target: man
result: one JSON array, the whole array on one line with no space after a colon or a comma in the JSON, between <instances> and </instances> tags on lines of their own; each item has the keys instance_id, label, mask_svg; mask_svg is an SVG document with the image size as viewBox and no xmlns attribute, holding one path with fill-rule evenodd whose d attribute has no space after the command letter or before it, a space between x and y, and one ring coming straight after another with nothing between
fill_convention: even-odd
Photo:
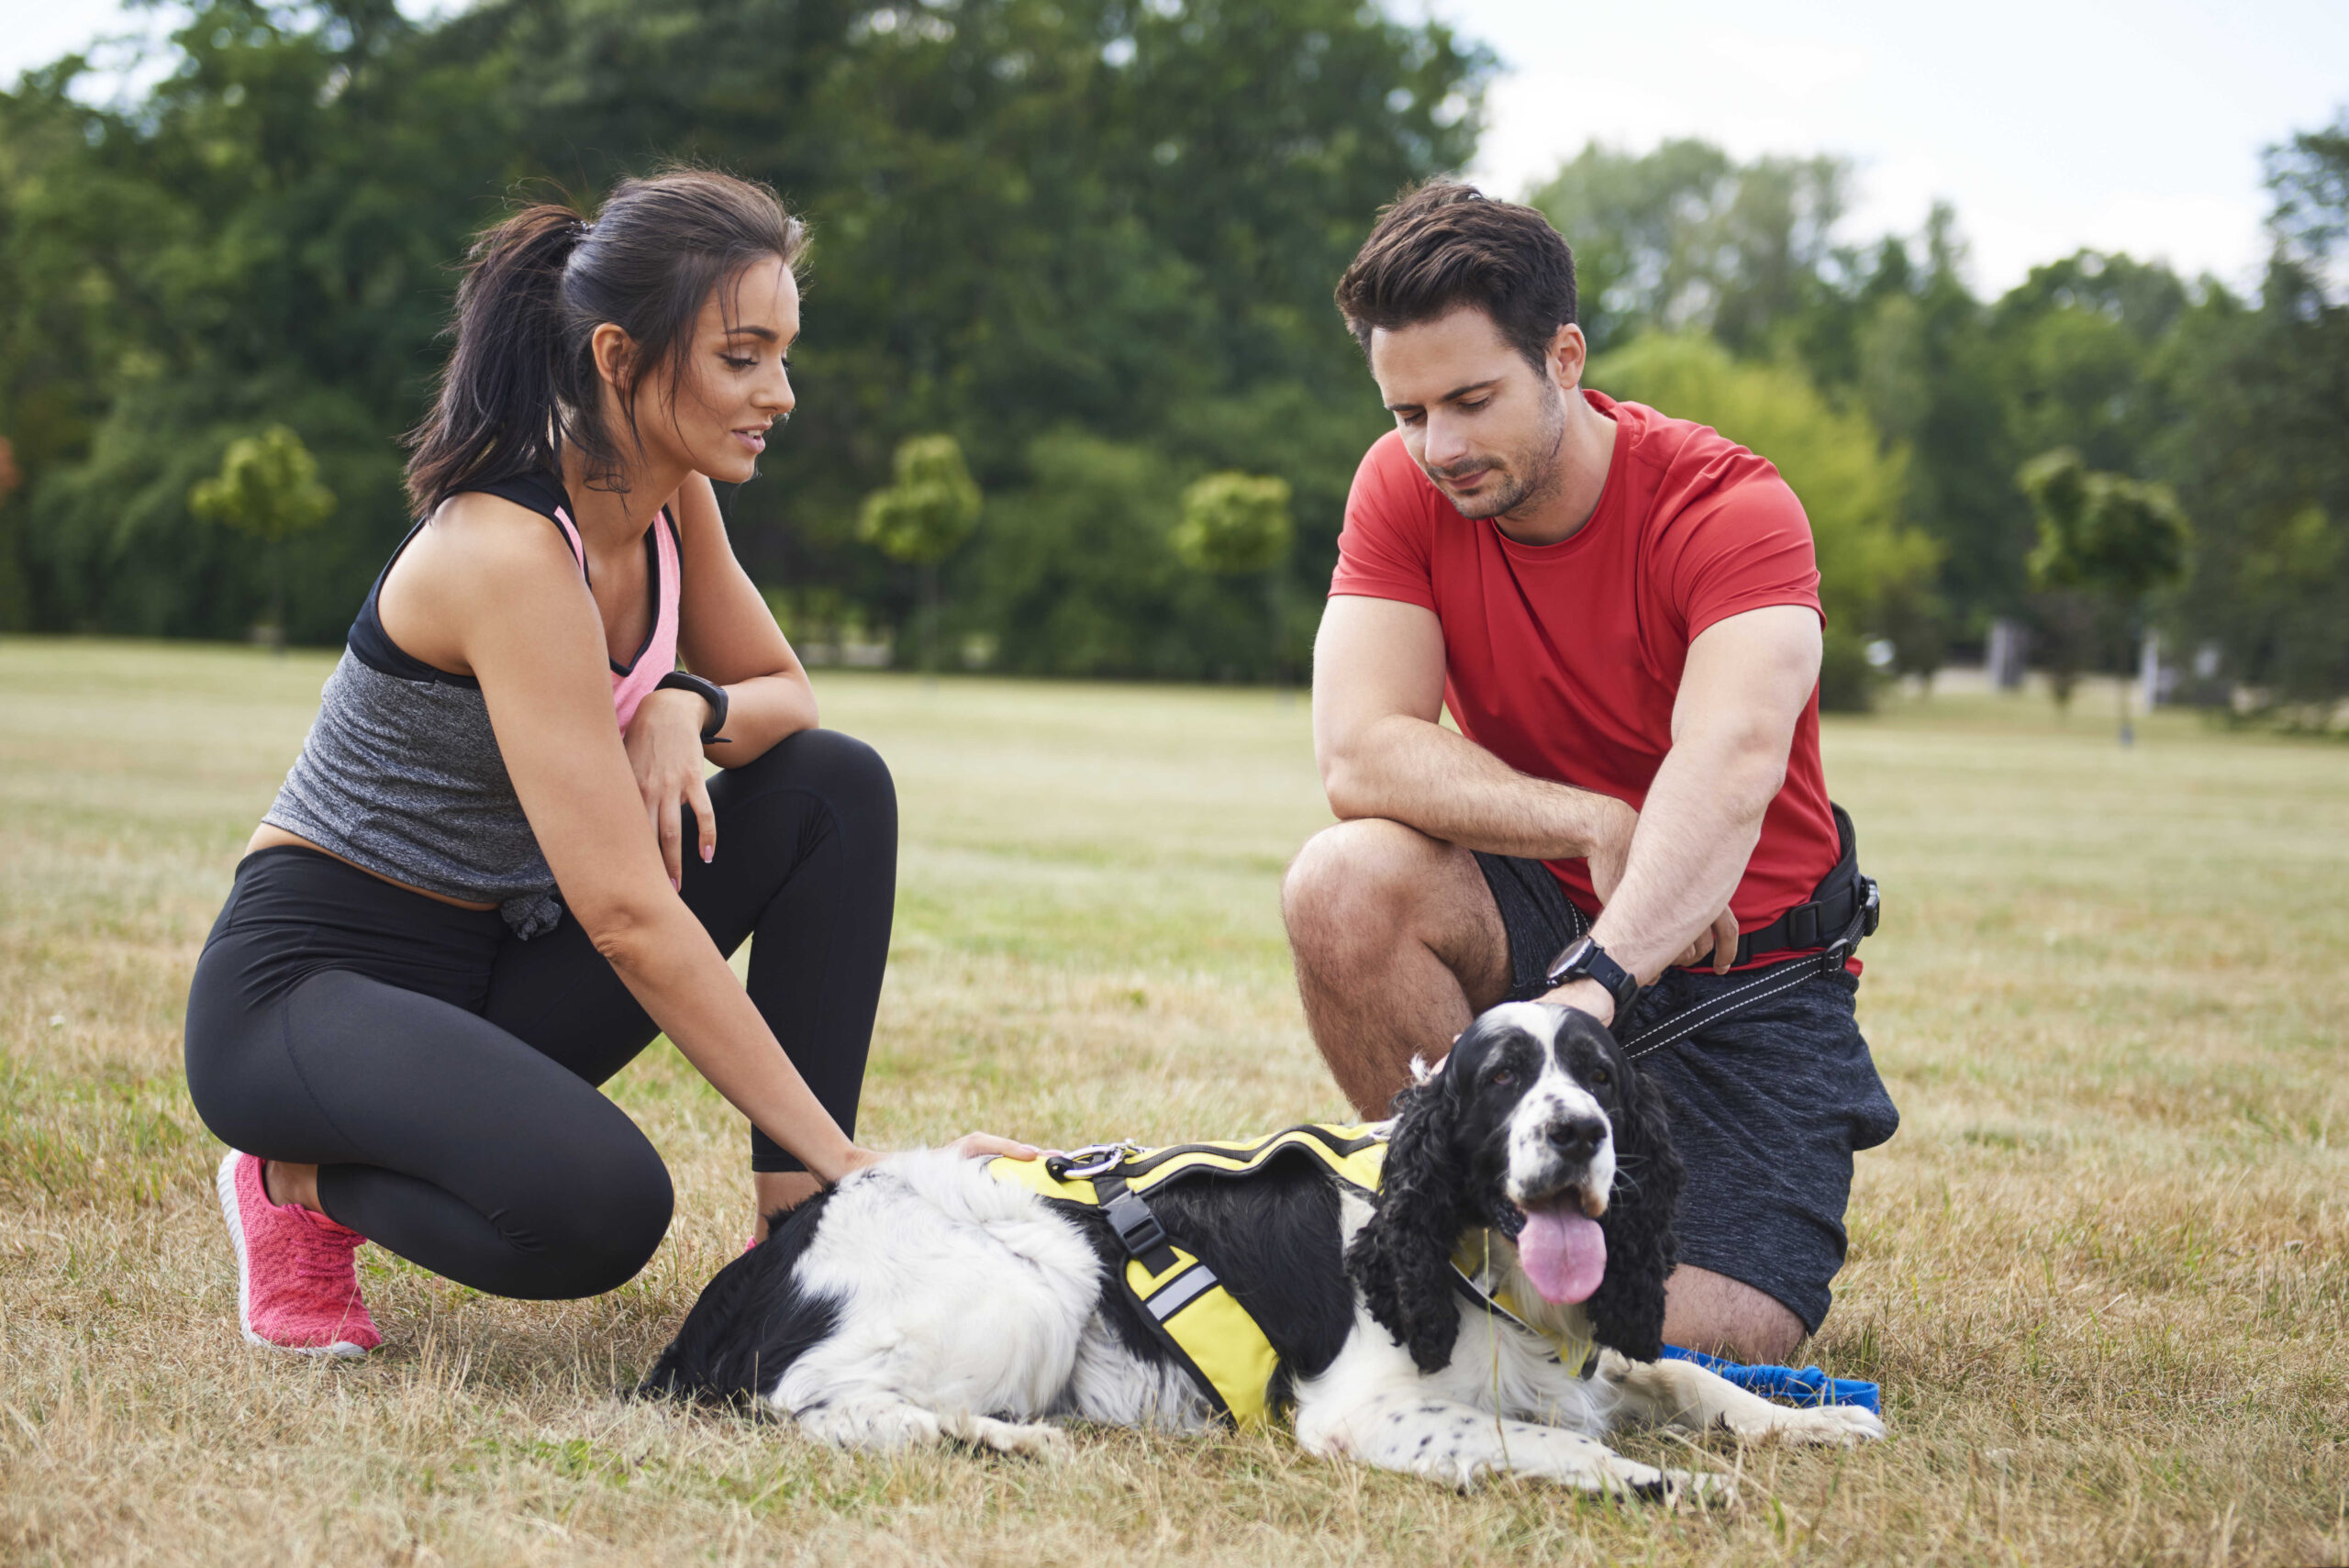
<instances>
[{"instance_id":1,"label":"man","mask_svg":"<svg viewBox=\"0 0 2349 1568\"><path fill-rule=\"evenodd\" d=\"M1815 691L1820 659L1821 609L1807 519L1772 465L1706 428L1581 388L1586 350L1567 243L1533 209L1431 183L1387 209L1337 287L1396 428L1361 463L1315 656L1314 733L1319 770L1338 824L1311 840L1290 868L1283 901L1309 1028L1343 1090L1365 1115L1382 1115L1418 1057L1441 1058L1475 1013L1506 1000L1542 1000L1583 1008L1623 1038L1812 953L1784 993L1641 1061L1674 1104L1675 1140L1689 1170L1665 1337L1745 1361L1784 1361L1827 1312L1855 1150L1884 1142L1898 1122L1853 1018L1857 966L1832 967L1817 957L1829 936L1795 950L1780 941L1737 962L1742 932L1771 941L1840 859L1839 834L1823 785ZM1599 955L1575 950L1573 973L1554 984L1552 962L1586 931Z\"/></svg>"}]
</instances>

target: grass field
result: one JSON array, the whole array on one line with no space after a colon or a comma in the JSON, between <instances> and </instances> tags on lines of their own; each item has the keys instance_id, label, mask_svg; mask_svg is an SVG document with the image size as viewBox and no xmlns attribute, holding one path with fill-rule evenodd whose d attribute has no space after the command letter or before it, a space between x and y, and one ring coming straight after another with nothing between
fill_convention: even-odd
<instances>
[{"instance_id":1,"label":"grass field","mask_svg":"<svg viewBox=\"0 0 2349 1568\"><path fill-rule=\"evenodd\" d=\"M1463 1497L1409 1479L1305 1459L1280 1437L1192 1442L1089 1432L1063 1468L945 1453L875 1462L811 1448L785 1427L621 1401L707 1276L741 1246L747 1200L740 1122L663 1046L615 1083L677 1173L679 1218L655 1262L622 1291L573 1305L501 1303L366 1251L362 1270L387 1348L358 1367L260 1356L237 1340L229 1259L208 1184L217 1148L188 1107L178 1062L185 983L239 848L298 746L328 662L228 650L0 641L0 1560L15 1562L2337 1562L2349 1559L2349 749L2214 735L2164 715L2125 752L2093 702L2067 728L2020 699L1937 699L1827 728L1830 783L1856 815L1889 915L1868 957L1861 1018L1906 1120L1894 1142L1860 1159L1848 1265L1815 1358L1884 1385L1892 1440L1850 1454L1706 1446L1672 1462L1742 1470L1745 1506L1730 1515L1620 1507L1508 1484ZM1275 906L1284 861L1323 821L1301 704L1262 694L829 675L818 684L829 722L877 743L901 781L905 835L897 932L863 1131L894 1145L985 1128L1050 1140L1231 1135L1342 1111L1303 1032ZM1653 1460L1676 1445L1633 1437L1626 1450Z\"/></svg>"}]
</instances>

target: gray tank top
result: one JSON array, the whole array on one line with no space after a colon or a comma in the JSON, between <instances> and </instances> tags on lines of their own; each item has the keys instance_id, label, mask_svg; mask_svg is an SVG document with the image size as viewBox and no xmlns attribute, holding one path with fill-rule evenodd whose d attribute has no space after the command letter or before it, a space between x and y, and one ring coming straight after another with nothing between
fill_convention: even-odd
<instances>
[{"instance_id":1,"label":"gray tank top","mask_svg":"<svg viewBox=\"0 0 2349 1568\"><path fill-rule=\"evenodd\" d=\"M495 904L517 937L527 940L553 928L562 917L553 877L507 775L477 680L429 666L397 647L382 628L377 604L384 576L416 534L413 528L374 582L351 628L346 650L322 688L320 712L264 820L370 871L447 897ZM612 665L616 677L628 677L659 646L674 647L678 545L674 522L663 512L645 534L654 613L652 632L630 666ZM548 476L529 475L475 487L548 516L579 551L561 484Z\"/></svg>"}]
</instances>

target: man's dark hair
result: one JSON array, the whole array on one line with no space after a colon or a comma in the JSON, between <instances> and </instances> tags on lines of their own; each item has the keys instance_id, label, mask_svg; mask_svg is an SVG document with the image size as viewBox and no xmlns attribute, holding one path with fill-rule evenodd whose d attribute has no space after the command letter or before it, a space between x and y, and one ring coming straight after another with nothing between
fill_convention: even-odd
<instances>
[{"instance_id":1,"label":"man's dark hair","mask_svg":"<svg viewBox=\"0 0 2349 1568\"><path fill-rule=\"evenodd\" d=\"M1372 331L1422 324L1466 305L1486 312L1502 334L1538 371L1546 367L1548 350L1559 327L1577 320L1574 259L1567 242L1536 208L1491 199L1465 183L1430 182L1406 193L1381 212L1373 230L1338 284L1335 302L1367 356Z\"/></svg>"}]
</instances>

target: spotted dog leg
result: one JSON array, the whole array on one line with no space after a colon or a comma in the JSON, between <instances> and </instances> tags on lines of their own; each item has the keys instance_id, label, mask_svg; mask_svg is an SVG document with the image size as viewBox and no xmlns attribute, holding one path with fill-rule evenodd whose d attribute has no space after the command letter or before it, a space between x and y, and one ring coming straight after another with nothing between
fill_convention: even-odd
<instances>
[{"instance_id":1,"label":"spotted dog leg","mask_svg":"<svg viewBox=\"0 0 2349 1568\"><path fill-rule=\"evenodd\" d=\"M807 1436L845 1448L874 1451L932 1447L949 1440L1008 1454L1058 1461L1068 1451L1068 1438L1055 1428L1041 1424L1010 1422L964 1412L937 1413L900 1399L882 1395L815 1405L793 1414L797 1425Z\"/></svg>"},{"instance_id":2,"label":"spotted dog leg","mask_svg":"<svg viewBox=\"0 0 2349 1568\"><path fill-rule=\"evenodd\" d=\"M1684 1496L1702 1496L1714 1502L1729 1500L1721 1477L1658 1469L1619 1455L1597 1439L1553 1427L1496 1417L1475 1407L1415 1392L1394 1390L1337 1411L1323 1407L1299 1412L1297 1433L1301 1445L1321 1457L1347 1456L1375 1466L1419 1474L1465 1490L1487 1473L1507 1473L1555 1481L1586 1491L1677 1504Z\"/></svg>"},{"instance_id":3,"label":"spotted dog leg","mask_svg":"<svg viewBox=\"0 0 2349 1568\"><path fill-rule=\"evenodd\" d=\"M1609 1351L1602 1360L1602 1374L1620 1387L1631 1419L1697 1432L1725 1430L1742 1439L1846 1446L1884 1437L1885 1426L1878 1415L1856 1405L1794 1407L1769 1401L1691 1362L1633 1362Z\"/></svg>"}]
</instances>

